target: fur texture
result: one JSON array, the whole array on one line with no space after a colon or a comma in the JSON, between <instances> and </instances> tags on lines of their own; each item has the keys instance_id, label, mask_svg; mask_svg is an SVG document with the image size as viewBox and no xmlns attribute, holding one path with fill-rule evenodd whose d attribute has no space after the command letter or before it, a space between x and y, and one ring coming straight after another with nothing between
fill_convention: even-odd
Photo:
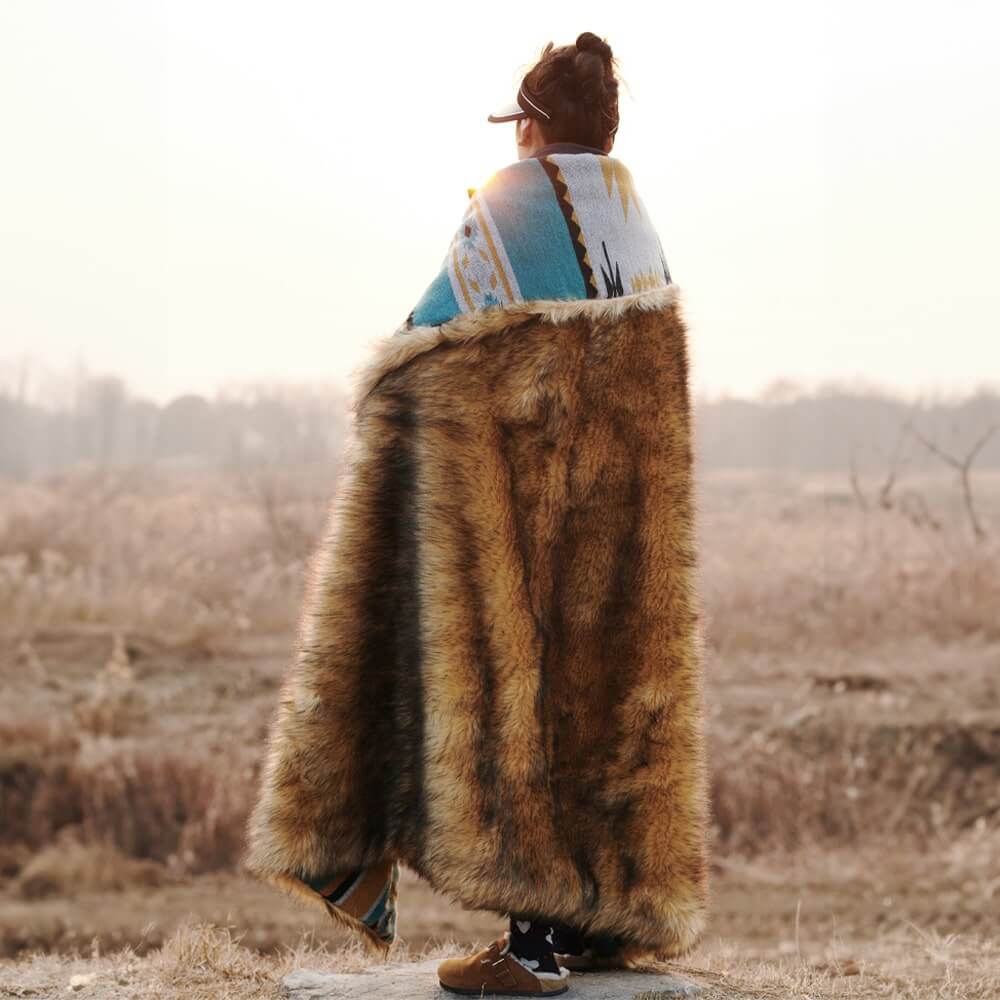
<instances>
[{"instance_id":1,"label":"fur texture","mask_svg":"<svg viewBox=\"0 0 1000 1000\"><path fill-rule=\"evenodd\" d=\"M626 936L630 957L683 955L704 930L708 898L706 769L702 720L702 612L693 582L696 566L692 439L686 335L674 285L665 289L603 301L524 303L385 338L355 377L354 430L324 538L311 565L293 662L282 690L249 834L248 867L278 884L396 858L466 907L529 914Z\"/></svg>"}]
</instances>

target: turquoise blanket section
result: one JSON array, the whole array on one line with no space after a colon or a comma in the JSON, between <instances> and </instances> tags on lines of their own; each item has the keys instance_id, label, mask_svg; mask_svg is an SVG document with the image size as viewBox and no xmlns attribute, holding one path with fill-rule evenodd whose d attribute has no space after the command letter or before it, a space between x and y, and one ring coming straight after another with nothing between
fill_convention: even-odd
<instances>
[{"instance_id":1,"label":"turquoise blanket section","mask_svg":"<svg viewBox=\"0 0 1000 1000\"><path fill-rule=\"evenodd\" d=\"M472 196L439 271L407 319L406 327L440 325L462 313L533 299L582 299L614 296L671 282L662 249L624 166L608 157L577 153L525 159L501 168Z\"/></svg>"}]
</instances>

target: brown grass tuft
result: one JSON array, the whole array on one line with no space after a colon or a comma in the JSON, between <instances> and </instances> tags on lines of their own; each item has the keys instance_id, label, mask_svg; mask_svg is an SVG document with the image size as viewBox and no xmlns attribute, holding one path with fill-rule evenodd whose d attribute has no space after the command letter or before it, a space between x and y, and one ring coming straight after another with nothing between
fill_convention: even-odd
<instances>
[{"instance_id":1,"label":"brown grass tuft","mask_svg":"<svg viewBox=\"0 0 1000 1000\"><path fill-rule=\"evenodd\" d=\"M833 725L813 721L784 734L761 731L748 743L714 741L712 803L719 848L749 855L775 850L794 850L812 843L851 844L873 835L907 839L918 846L1000 815L1000 740L991 724L978 728L954 723L937 723L870 726L842 721Z\"/></svg>"},{"instance_id":2,"label":"brown grass tuft","mask_svg":"<svg viewBox=\"0 0 1000 1000\"><path fill-rule=\"evenodd\" d=\"M153 747L129 748L101 741L83 744L60 733L56 726L40 722L0 723L0 801L0 842L41 847L69 829L81 843L109 845L130 857L149 859L169 865L174 870L194 873L232 866L241 852L252 790L245 760L207 759L190 750L160 751Z\"/></svg>"},{"instance_id":3,"label":"brown grass tuft","mask_svg":"<svg viewBox=\"0 0 1000 1000\"><path fill-rule=\"evenodd\" d=\"M113 847L97 844L85 845L69 839L46 846L24 866L13 885L14 892L22 899L35 900L52 897L71 898L90 891L111 891L120 892L132 888L150 889L164 886L177 880L164 866L155 862L129 858Z\"/></svg>"}]
</instances>

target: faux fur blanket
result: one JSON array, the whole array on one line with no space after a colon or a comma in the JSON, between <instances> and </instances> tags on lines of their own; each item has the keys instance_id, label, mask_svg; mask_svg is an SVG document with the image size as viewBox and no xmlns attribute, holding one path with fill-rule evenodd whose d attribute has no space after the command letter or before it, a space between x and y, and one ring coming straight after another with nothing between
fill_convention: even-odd
<instances>
[{"instance_id":1,"label":"faux fur blanket","mask_svg":"<svg viewBox=\"0 0 1000 1000\"><path fill-rule=\"evenodd\" d=\"M353 432L325 534L311 564L296 645L271 731L245 862L255 874L319 901L315 886L361 868L402 863L467 908L534 914L625 939L632 955L680 956L694 946L705 924L708 889L706 846L707 804L702 711L702 613L694 582L696 553L686 332L674 285L629 294L511 302L459 313L438 325L408 325L406 336L384 336L354 380Z\"/></svg>"}]
</instances>

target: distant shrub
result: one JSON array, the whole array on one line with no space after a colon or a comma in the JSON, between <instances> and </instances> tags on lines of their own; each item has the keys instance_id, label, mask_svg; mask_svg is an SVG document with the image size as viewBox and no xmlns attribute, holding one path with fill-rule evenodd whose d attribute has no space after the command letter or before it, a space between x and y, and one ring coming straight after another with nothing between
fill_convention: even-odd
<instances>
[{"instance_id":1,"label":"distant shrub","mask_svg":"<svg viewBox=\"0 0 1000 1000\"><path fill-rule=\"evenodd\" d=\"M241 856L245 824L253 791L252 770L245 760L202 756L191 750L164 751L154 746L131 747L117 743L83 742L61 734L57 726L39 722L0 724L0 844L22 844L35 849L50 843L63 831L71 830L80 843L110 846L132 858L152 859L179 871L200 872L235 866Z\"/></svg>"}]
</instances>

